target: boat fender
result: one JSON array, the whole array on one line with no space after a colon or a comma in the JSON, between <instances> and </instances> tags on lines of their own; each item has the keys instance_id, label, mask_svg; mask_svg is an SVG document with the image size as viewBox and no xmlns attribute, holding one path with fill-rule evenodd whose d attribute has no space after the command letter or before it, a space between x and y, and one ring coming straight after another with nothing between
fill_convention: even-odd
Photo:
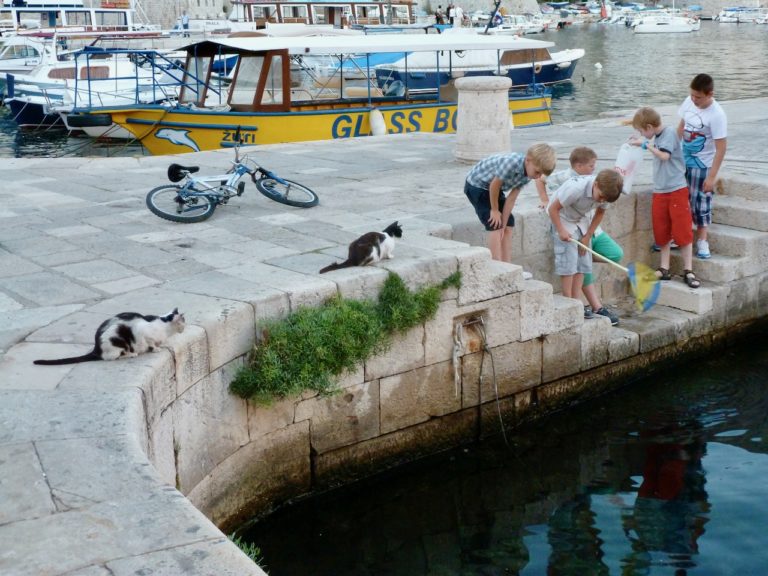
<instances>
[{"instance_id":1,"label":"boat fender","mask_svg":"<svg viewBox=\"0 0 768 576\"><path fill-rule=\"evenodd\" d=\"M387 135L387 130L386 123L382 113L378 108L372 108L369 113L369 120L371 135L376 136Z\"/></svg>"},{"instance_id":2,"label":"boat fender","mask_svg":"<svg viewBox=\"0 0 768 576\"><path fill-rule=\"evenodd\" d=\"M564 61L562 62L561 62L557 65L558 69L566 69L570 67L572 63L570 62L572 61Z\"/></svg>"}]
</instances>

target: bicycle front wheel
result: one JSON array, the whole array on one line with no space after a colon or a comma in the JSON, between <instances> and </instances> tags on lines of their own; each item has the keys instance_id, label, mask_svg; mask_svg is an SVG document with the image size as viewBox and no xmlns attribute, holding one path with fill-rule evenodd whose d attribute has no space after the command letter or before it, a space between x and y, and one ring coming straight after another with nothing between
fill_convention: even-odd
<instances>
[{"instance_id":1,"label":"bicycle front wheel","mask_svg":"<svg viewBox=\"0 0 768 576\"><path fill-rule=\"evenodd\" d=\"M290 180L279 181L273 178L265 177L255 181L258 190L267 197L277 202L296 207L307 208L312 207L317 205L319 201L317 194L306 186Z\"/></svg>"},{"instance_id":2,"label":"bicycle front wheel","mask_svg":"<svg viewBox=\"0 0 768 576\"><path fill-rule=\"evenodd\" d=\"M207 196L199 195L183 197L180 193L183 187L176 185L164 185L151 190L146 196L146 204L150 211L161 218L174 222L185 223L194 223L206 220L214 213L217 204Z\"/></svg>"}]
</instances>

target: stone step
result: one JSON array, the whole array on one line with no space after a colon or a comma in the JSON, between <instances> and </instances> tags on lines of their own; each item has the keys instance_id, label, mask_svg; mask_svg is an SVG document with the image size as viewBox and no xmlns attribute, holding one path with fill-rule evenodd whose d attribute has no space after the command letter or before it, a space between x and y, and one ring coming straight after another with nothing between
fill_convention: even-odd
<instances>
[{"instance_id":1,"label":"stone step","mask_svg":"<svg viewBox=\"0 0 768 576\"><path fill-rule=\"evenodd\" d=\"M552 320L546 332L548 334L559 332L581 326L584 322L584 307L580 300L565 297L560 294L553 294L552 298L553 302L553 309Z\"/></svg>"},{"instance_id":2,"label":"stone step","mask_svg":"<svg viewBox=\"0 0 768 576\"><path fill-rule=\"evenodd\" d=\"M706 314L712 310L713 304L712 291L702 284L698 289L694 289L690 288L683 282L681 277L675 276L672 280L661 282L661 289L656 304L698 314Z\"/></svg>"},{"instance_id":3,"label":"stone step","mask_svg":"<svg viewBox=\"0 0 768 576\"><path fill-rule=\"evenodd\" d=\"M751 199L730 195L716 195L713 200L713 223L724 224L768 233L768 201L764 200ZM768 198L767 194L762 198Z\"/></svg>"},{"instance_id":4,"label":"stone step","mask_svg":"<svg viewBox=\"0 0 768 576\"><path fill-rule=\"evenodd\" d=\"M727 256L744 257L756 257L768 244L768 232L753 229L719 223L714 223L709 227L708 236L711 252ZM768 211L764 216L768 224Z\"/></svg>"},{"instance_id":5,"label":"stone step","mask_svg":"<svg viewBox=\"0 0 768 576\"><path fill-rule=\"evenodd\" d=\"M703 281L708 281L720 284L730 282L748 275L745 271L750 264L748 257L741 257L729 256L713 253L710 259L704 260L693 257L693 269L699 279ZM673 281L679 281L683 270L683 259L678 250L673 250L671 256L671 270L675 277ZM655 254L652 260L654 269L659 266L659 255Z\"/></svg>"},{"instance_id":6,"label":"stone step","mask_svg":"<svg viewBox=\"0 0 768 576\"><path fill-rule=\"evenodd\" d=\"M768 186L753 180L741 180L737 178L725 177L720 179L716 182L715 189L718 199L724 196L756 201L764 201L768 196Z\"/></svg>"}]
</instances>

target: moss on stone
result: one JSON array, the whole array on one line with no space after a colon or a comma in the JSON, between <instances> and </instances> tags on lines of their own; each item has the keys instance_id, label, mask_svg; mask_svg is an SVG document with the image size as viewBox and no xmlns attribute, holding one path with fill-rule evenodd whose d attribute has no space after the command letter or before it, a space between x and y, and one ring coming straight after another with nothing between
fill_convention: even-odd
<instances>
[{"instance_id":1,"label":"moss on stone","mask_svg":"<svg viewBox=\"0 0 768 576\"><path fill-rule=\"evenodd\" d=\"M284 319L267 322L261 329L261 338L251 353L245 366L239 370L230 386L230 390L239 396L265 404L277 399L310 390L325 394L335 390L335 378L346 370L350 371L366 359L387 349L394 334L405 331L435 316L443 289L460 286L460 273L456 272L436 286L429 286L414 292L409 290L401 278L393 272L389 274L376 301L345 299L339 296L330 299L317 308L301 308Z\"/></svg>"}]
</instances>

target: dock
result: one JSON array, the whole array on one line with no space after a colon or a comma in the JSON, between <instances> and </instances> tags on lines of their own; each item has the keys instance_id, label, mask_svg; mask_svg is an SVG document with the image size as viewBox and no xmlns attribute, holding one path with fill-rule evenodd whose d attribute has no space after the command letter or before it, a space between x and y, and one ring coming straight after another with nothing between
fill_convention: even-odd
<instances>
[{"instance_id":1,"label":"dock","mask_svg":"<svg viewBox=\"0 0 768 576\"><path fill-rule=\"evenodd\" d=\"M506 410L524 405L534 389L543 403L559 389L573 393L638 368L651 357L670 357L680 348L754 323L768 315L768 162L764 142L768 98L721 102L729 118L728 147L710 233L713 259L693 262L703 287L691 292L678 277L664 285L659 303L645 315L636 313L627 295L627 280L613 270L598 270L603 300L620 311L621 323L613 328L606 318L583 320L581 303L557 295L547 220L531 185L518 198L512 265L493 262L484 246L485 235L462 190L470 166L453 158L455 136L421 133L243 148L263 165L318 192L321 204L308 210L287 207L261 196L253 185L203 223L181 225L158 219L144 206L148 190L167 183L166 168L172 162L200 166L201 174L224 172L233 156L231 149L169 157L4 159L0 166L0 487L0 571L4 575L126 576L137 573L201 575L265 574L222 533L253 511L320 486L368 454L380 455L380 469L404 455L394 445L416 443L426 430L435 442L421 452L468 440L462 433L483 419L484 385L454 395L451 332L460 313L496 316L498 354L508 373ZM254 325L337 295L372 299L389 270L400 274L411 287L439 281L458 268L465 284L446 299L434 322L402 337L390 352L344 378L349 405L309 395L258 408L229 394L226 383L254 345ZM90 350L97 325L118 311L163 314L176 307L186 314L187 329L162 350L133 359L62 366L33 366L34 359L79 355ZM621 144L633 133L630 110L591 121L512 131L513 150L523 152L534 142L549 142L558 151L558 169L566 168L571 148L588 145L598 153L597 169L612 167ZM626 259L656 264L650 249L651 160L645 159L630 197L622 198L607 212L603 227L623 245ZM345 256L348 243L364 232L381 230L396 219L404 228L393 259L381 265L318 275L319 268ZM658 108L666 125L676 125L677 104ZM464 368L477 380L478 355L466 350ZM428 400L417 394L419 385L433 382L438 393ZM520 353L536 348L532 365L515 364ZM571 366L559 354L573 350L579 361ZM518 368L532 375L524 383L511 375ZM532 272L534 280L522 280L522 269ZM243 484L225 495L223 487Z\"/></svg>"}]
</instances>

